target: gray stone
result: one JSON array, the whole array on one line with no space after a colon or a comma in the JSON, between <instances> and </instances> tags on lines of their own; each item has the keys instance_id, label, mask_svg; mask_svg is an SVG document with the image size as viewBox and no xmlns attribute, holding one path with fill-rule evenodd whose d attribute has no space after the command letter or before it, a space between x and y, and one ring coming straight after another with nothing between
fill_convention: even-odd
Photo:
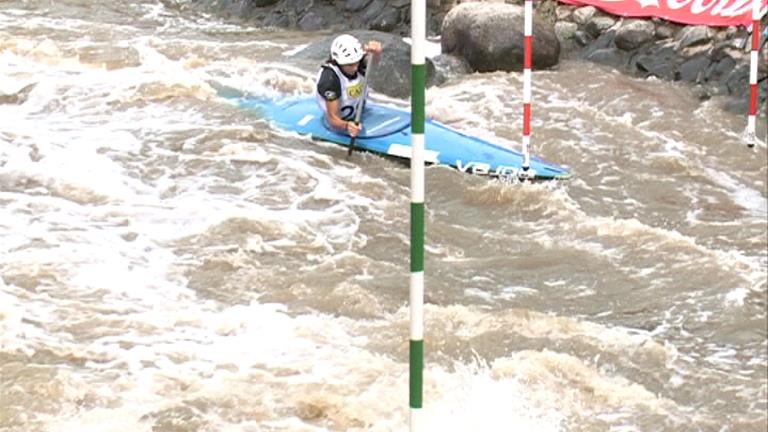
<instances>
[{"instance_id":1,"label":"gray stone","mask_svg":"<svg viewBox=\"0 0 768 432\"><path fill-rule=\"evenodd\" d=\"M523 27L524 21L522 6L500 3L464 3L455 7L447 14L443 23L441 45L444 53L458 55L466 59L475 71L485 72L499 70L522 70L523 63L524 43ZM552 67L559 61L560 45L552 27L535 15L533 25L533 37L536 48L533 52L533 63L535 68L540 69Z\"/></svg>"},{"instance_id":2,"label":"gray stone","mask_svg":"<svg viewBox=\"0 0 768 432\"><path fill-rule=\"evenodd\" d=\"M630 51L638 48L647 42L652 40L655 35L655 29L652 22L645 20L627 20L620 26L616 32L615 43L617 47L626 51Z\"/></svg>"},{"instance_id":3,"label":"gray stone","mask_svg":"<svg viewBox=\"0 0 768 432\"><path fill-rule=\"evenodd\" d=\"M734 69L737 63L732 57L725 57L711 64L705 73L704 77L706 81L713 82L718 82L725 81L729 75Z\"/></svg>"},{"instance_id":4,"label":"gray stone","mask_svg":"<svg viewBox=\"0 0 768 432\"><path fill-rule=\"evenodd\" d=\"M280 0L251 0L251 4L256 7L263 7L270 6L275 4Z\"/></svg>"},{"instance_id":5,"label":"gray stone","mask_svg":"<svg viewBox=\"0 0 768 432\"><path fill-rule=\"evenodd\" d=\"M282 13L277 12L273 12L265 19L263 24L268 27L286 28L291 26L291 22L289 17Z\"/></svg>"},{"instance_id":6,"label":"gray stone","mask_svg":"<svg viewBox=\"0 0 768 432\"><path fill-rule=\"evenodd\" d=\"M597 16L589 20L585 27L585 31L593 37L597 37L607 30L614 26L617 20L607 16Z\"/></svg>"},{"instance_id":7,"label":"gray stone","mask_svg":"<svg viewBox=\"0 0 768 432\"><path fill-rule=\"evenodd\" d=\"M705 56L697 56L686 61L679 67L680 79L684 81L693 82L699 82L704 73L705 69L711 64L710 60Z\"/></svg>"},{"instance_id":8,"label":"gray stone","mask_svg":"<svg viewBox=\"0 0 768 432\"><path fill-rule=\"evenodd\" d=\"M410 6L411 0L388 0L387 3L390 6L396 8L402 8L406 6Z\"/></svg>"},{"instance_id":9,"label":"gray stone","mask_svg":"<svg viewBox=\"0 0 768 432\"><path fill-rule=\"evenodd\" d=\"M558 38L561 42L567 40L573 39L575 34L578 29L578 25L571 22L560 21L555 23L554 28L555 33Z\"/></svg>"},{"instance_id":10,"label":"gray stone","mask_svg":"<svg viewBox=\"0 0 768 432\"><path fill-rule=\"evenodd\" d=\"M677 70L680 59L672 44L667 44L660 46L656 46L644 53L637 55L634 62L634 67L643 74L650 75L669 80L679 80L679 74Z\"/></svg>"},{"instance_id":11,"label":"gray stone","mask_svg":"<svg viewBox=\"0 0 768 432\"><path fill-rule=\"evenodd\" d=\"M432 36L439 35L440 31L443 27L443 19L445 18L445 14L441 13L438 13L427 17L427 36ZM411 19L410 16L410 11L403 11L403 21L407 21ZM410 32L410 27L408 27L408 28Z\"/></svg>"},{"instance_id":12,"label":"gray stone","mask_svg":"<svg viewBox=\"0 0 768 432\"><path fill-rule=\"evenodd\" d=\"M615 48L603 48L592 51L585 58L590 61L608 66L618 69L622 68L626 62L626 54L623 52Z\"/></svg>"},{"instance_id":13,"label":"gray stone","mask_svg":"<svg viewBox=\"0 0 768 432\"><path fill-rule=\"evenodd\" d=\"M427 37L441 34L442 23L445 15L442 13L436 13L434 14L428 13L427 18ZM404 19L410 19L410 14L403 11ZM410 27L408 27L408 31L410 31Z\"/></svg>"},{"instance_id":14,"label":"gray stone","mask_svg":"<svg viewBox=\"0 0 768 432\"><path fill-rule=\"evenodd\" d=\"M678 49L678 52L681 57L688 59L699 55L706 54L710 53L712 49L712 44L709 43L704 45L700 45L690 46L683 49Z\"/></svg>"},{"instance_id":15,"label":"gray stone","mask_svg":"<svg viewBox=\"0 0 768 432\"><path fill-rule=\"evenodd\" d=\"M725 84L730 94L738 96L748 94L750 89L749 82L749 64L744 63L734 68L732 72L728 76ZM743 100L747 100L747 98L743 98Z\"/></svg>"},{"instance_id":16,"label":"gray stone","mask_svg":"<svg viewBox=\"0 0 768 432\"><path fill-rule=\"evenodd\" d=\"M574 33L573 37L575 41L579 43L581 46L585 46L589 44L591 40L591 38L583 31L579 30Z\"/></svg>"},{"instance_id":17,"label":"gray stone","mask_svg":"<svg viewBox=\"0 0 768 432\"><path fill-rule=\"evenodd\" d=\"M601 35L590 44L589 49L593 50L598 49L602 49L611 47L615 47L614 41L616 33L613 29L601 34Z\"/></svg>"},{"instance_id":18,"label":"gray stone","mask_svg":"<svg viewBox=\"0 0 768 432\"><path fill-rule=\"evenodd\" d=\"M590 6L585 6L587 7L582 7L575 10L572 17L574 22L580 25L585 25L594 16L597 11L596 7Z\"/></svg>"},{"instance_id":19,"label":"gray stone","mask_svg":"<svg viewBox=\"0 0 768 432\"><path fill-rule=\"evenodd\" d=\"M688 27L684 27L678 34L675 40L677 41L678 49L686 48L692 46L709 43L712 38L712 32L710 28L706 26L690 26Z\"/></svg>"},{"instance_id":20,"label":"gray stone","mask_svg":"<svg viewBox=\"0 0 768 432\"><path fill-rule=\"evenodd\" d=\"M672 27L662 24L656 26L656 30L655 35L656 39L662 40L672 38L674 34L674 30Z\"/></svg>"},{"instance_id":21,"label":"gray stone","mask_svg":"<svg viewBox=\"0 0 768 432\"><path fill-rule=\"evenodd\" d=\"M371 1L372 0L347 0L345 3L345 9L352 12L356 12L361 10L367 6Z\"/></svg>"},{"instance_id":22,"label":"gray stone","mask_svg":"<svg viewBox=\"0 0 768 432\"><path fill-rule=\"evenodd\" d=\"M283 6L288 10L292 11L299 15L308 10L313 6L314 2L313 0L284 0Z\"/></svg>"},{"instance_id":23,"label":"gray stone","mask_svg":"<svg viewBox=\"0 0 768 432\"><path fill-rule=\"evenodd\" d=\"M727 27L725 30L726 35L730 38L734 38L738 36L738 35L741 31L739 28L735 27Z\"/></svg>"},{"instance_id":24,"label":"gray stone","mask_svg":"<svg viewBox=\"0 0 768 432\"><path fill-rule=\"evenodd\" d=\"M312 11L309 11L302 17L298 23L299 28L304 31L316 31L322 29L326 27L326 23L324 19L320 16L316 14Z\"/></svg>"},{"instance_id":25,"label":"gray stone","mask_svg":"<svg viewBox=\"0 0 768 432\"><path fill-rule=\"evenodd\" d=\"M370 26L371 29L380 31L389 32L395 29L400 22L400 11L392 7L387 7L380 15L371 21Z\"/></svg>"},{"instance_id":26,"label":"gray stone","mask_svg":"<svg viewBox=\"0 0 768 432\"><path fill-rule=\"evenodd\" d=\"M563 21L572 18L574 8L571 6L567 6L559 5L556 9L556 19L559 21Z\"/></svg>"},{"instance_id":27,"label":"gray stone","mask_svg":"<svg viewBox=\"0 0 768 432\"><path fill-rule=\"evenodd\" d=\"M472 71L471 67L465 59L448 54L441 54L431 59L435 65L438 77L438 82L442 83L443 82L456 77L459 76L471 73Z\"/></svg>"},{"instance_id":28,"label":"gray stone","mask_svg":"<svg viewBox=\"0 0 768 432\"><path fill-rule=\"evenodd\" d=\"M725 28L727 29L712 29L712 39L716 42L722 42L726 40L730 39L735 35L729 33L730 28Z\"/></svg>"},{"instance_id":29,"label":"gray stone","mask_svg":"<svg viewBox=\"0 0 768 432\"><path fill-rule=\"evenodd\" d=\"M377 17L384 9L387 5L384 0L373 0L373 2L366 8L364 14L363 12L362 18L363 22L368 23Z\"/></svg>"},{"instance_id":30,"label":"gray stone","mask_svg":"<svg viewBox=\"0 0 768 432\"><path fill-rule=\"evenodd\" d=\"M748 54L746 51L740 49L737 44L735 47L732 40L724 41L714 46L714 47L711 53L711 57L713 61L719 61L725 57L729 57L735 60L740 60L745 59Z\"/></svg>"}]
</instances>

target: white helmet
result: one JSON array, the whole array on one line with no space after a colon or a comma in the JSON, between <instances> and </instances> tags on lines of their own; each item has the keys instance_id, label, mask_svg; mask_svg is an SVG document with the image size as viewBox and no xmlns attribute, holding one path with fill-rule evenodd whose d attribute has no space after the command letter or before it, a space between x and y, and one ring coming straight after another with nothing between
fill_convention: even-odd
<instances>
[{"instance_id":1,"label":"white helmet","mask_svg":"<svg viewBox=\"0 0 768 432\"><path fill-rule=\"evenodd\" d=\"M364 57L364 51L362 46L358 39L351 35L347 34L342 34L334 39L331 46L331 57L337 64L342 65L353 64L358 62Z\"/></svg>"}]
</instances>

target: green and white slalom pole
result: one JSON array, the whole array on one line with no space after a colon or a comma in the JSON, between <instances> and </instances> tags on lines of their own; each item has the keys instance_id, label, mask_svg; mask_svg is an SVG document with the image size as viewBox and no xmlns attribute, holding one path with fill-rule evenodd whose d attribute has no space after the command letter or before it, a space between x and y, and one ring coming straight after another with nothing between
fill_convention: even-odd
<instances>
[{"instance_id":1,"label":"green and white slalom pole","mask_svg":"<svg viewBox=\"0 0 768 432\"><path fill-rule=\"evenodd\" d=\"M423 415L422 406L424 357L423 330L424 267L425 172L424 162L425 140L424 132L425 126L425 95L426 73L425 59L426 29L426 0L412 0L411 5L411 87L411 116L412 150L410 170L411 174L411 223L410 336L409 357L410 367L409 386L410 432L419 432L423 430Z\"/></svg>"}]
</instances>

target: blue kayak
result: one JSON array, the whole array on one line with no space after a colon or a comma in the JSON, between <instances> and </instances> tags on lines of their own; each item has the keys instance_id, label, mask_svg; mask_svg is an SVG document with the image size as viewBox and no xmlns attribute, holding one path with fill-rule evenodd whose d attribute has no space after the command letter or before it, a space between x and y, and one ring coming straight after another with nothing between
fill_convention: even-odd
<instances>
[{"instance_id":1,"label":"blue kayak","mask_svg":"<svg viewBox=\"0 0 768 432\"><path fill-rule=\"evenodd\" d=\"M447 165L466 173L503 178L525 178L541 180L564 179L571 177L566 168L534 157L530 157L530 167L525 173L522 169L523 159L522 153L463 133L433 120L427 120L425 126L425 163ZM231 100L243 108L255 111L281 128L310 136L314 139L336 143L347 147L351 144L349 135L331 129L327 124L322 113L313 97L291 98L279 101L245 95L238 91L217 86L219 95ZM372 103L367 103L362 116L363 129L356 139L355 149L401 159L411 159L411 149L410 112L398 108Z\"/></svg>"}]
</instances>

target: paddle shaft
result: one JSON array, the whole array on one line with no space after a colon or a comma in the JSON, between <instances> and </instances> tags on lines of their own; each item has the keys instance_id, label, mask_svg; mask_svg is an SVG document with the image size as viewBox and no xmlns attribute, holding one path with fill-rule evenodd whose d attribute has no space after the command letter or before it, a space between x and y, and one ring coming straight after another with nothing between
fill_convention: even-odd
<instances>
[{"instance_id":1,"label":"paddle shaft","mask_svg":"<svg viewBox=\"0 0 768 432\"><path fill-rule=\"evenodd\" d=\"M362 113L365 101L369 79L371 75L373 67L373 58L369 53L367 56L366 71L364 77L364 83L363 88L362 95L356 107L355 117L354 121L356 125L360 125ZM348 150L348 157L351 156L355 146L356 136L351 138L350 143Z\"/></svg>"}]
</instances>

